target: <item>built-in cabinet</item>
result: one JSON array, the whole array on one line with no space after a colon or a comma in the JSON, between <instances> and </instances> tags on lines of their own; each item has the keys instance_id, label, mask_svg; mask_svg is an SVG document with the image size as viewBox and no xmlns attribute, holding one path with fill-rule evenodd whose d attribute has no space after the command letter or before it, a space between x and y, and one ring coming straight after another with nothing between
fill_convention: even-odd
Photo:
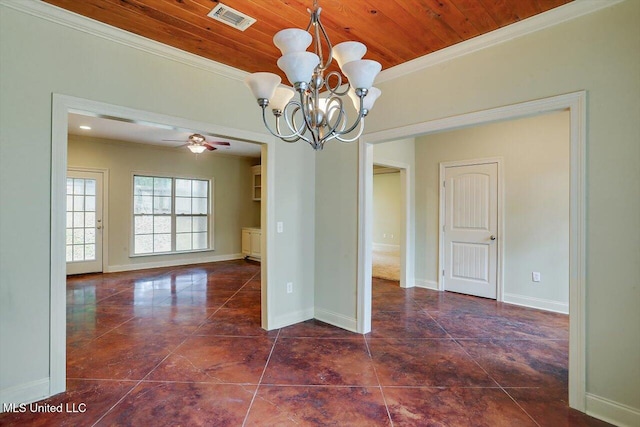
<instances>
[{"instance_id":1,"label":"built-in cabinet","mask_svg":"<svg viewBox=\"0 0 640 427\"><path fill-rule=\"evenodd\" d=\"M245 257L256 260L261 260L261 229L259 228L244 227L242 230L241 247L242 245L242 253Z\"/></svg>"},{"instance_id":2,"label":"built-in cabinet","mask_svg":"<svg viewBox=\"0 0 640 427\"><path fill-rule=\"evenodd\" d=\"M252 167L252 196L254 201L260 201L261 199L262 182L261 173L261 165L257 165Z\"/></svg>"}]
</instances>

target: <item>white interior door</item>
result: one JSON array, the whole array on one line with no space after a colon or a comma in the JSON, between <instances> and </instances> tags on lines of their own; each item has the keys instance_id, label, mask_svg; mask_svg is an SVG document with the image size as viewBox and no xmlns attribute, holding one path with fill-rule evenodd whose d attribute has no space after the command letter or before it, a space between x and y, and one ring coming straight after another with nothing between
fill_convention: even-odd
<instances>
[{"instance_id":1,"label":"white interior door","mask_svg":"<svg viewBox=\"0 0 640 427\"><path fill-rule=\"evenodd\" d=\"M69 170L67 176L66 250L67 274L79 274L103 271L102 244L103 222L103 174L99 172L92 172Z\"/></svg>"},{"instance_id":2,"label":"white interior door","mask_svg":"<svg viewBox=\"0 0 640 427\"><path fill-rule=\"evenodd\" d=\"M490 163L445 167L444 200L444 266L443 277L445 290L496 299L497 295L497 263L498 253L497 249L498 213L498 163Z\"/></svg>"}]
</instances>

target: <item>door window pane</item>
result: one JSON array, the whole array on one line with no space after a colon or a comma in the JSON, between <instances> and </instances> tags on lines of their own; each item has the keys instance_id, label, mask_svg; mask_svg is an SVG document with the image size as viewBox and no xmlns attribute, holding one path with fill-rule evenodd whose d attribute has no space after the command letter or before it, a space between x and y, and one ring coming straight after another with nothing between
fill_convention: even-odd
<instances>
[{"instance_id":1,"label":"door window pane","mask_svg":"<svg viewBox=\"0 0 640 427\"><path fill-rule=\"evenodd\" d=\"M84 259L84 245L74 245L73 248L73 261L83 261Z\"/></svg>"},{"instance_id":2,"label":"door window pane","mask_svg":"<svg viewBox=\"0 0 640 427\"><path fill-rule=\"evenodd\" d=\"M89 245L85 245L84 254L85 252L85 260L95 260L95 245L93 244L87 244Z\"/></svg>"},{"instance_id":3,"label":"door window pane","mask_svg":"<svg viewBox=\"0 0 640 427\"><path fill-rule=\"evenodd\" d=\"M91 195L95 196L96 194L96 180L91 179L87 179L85 182L85 194L87 195Z\"/></svg>"},{"instance_id":4,"label":"door window pane","mask_svg":"<svg viewBox=\"0 0 640 427\"><path fill-rule=\"evenodd\" d=\"M67 178L67 205L66 258L67 262L78 261L88 261L96 259L96 196L96 188L97 182L95 179L73 178ZM85 194L91 194L86 197Z\"/></svg>"},{"instance_id":5,"label":"door window pane","mask_svg":"<svg viewBox=\"0 0 640 427\"><path fill-rule=\"evenodd\" d=\"M83 195L84 193L84 179L74 178L74 187L73 194L79 195Z\"/></svg>"},{"instance_id":6,"label":"door window pane","mask_svg":"<svg viewBox=\"0 0 640 427\"><path fill-rule=\"evenodd\" d=\"M95 218L95 212L86 212L85 215L85 227L95 227L96 223Z\"/></svg>"}]
</instances>

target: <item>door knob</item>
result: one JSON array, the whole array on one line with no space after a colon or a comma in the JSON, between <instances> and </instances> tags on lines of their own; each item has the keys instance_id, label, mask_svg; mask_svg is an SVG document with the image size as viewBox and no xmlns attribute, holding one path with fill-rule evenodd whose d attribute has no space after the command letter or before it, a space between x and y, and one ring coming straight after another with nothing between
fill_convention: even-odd
<instances>
[{"instance_id":1,"label":"door knob","mask_svg":"<svg viewBox=\"0 0 640 427\"><path fill-rule=\"evenodd\" d=\"M496 241L496 236L495 235L491 235L490 238L490 240L494 241L495 239Z\"/></svg>"}]
</instances>

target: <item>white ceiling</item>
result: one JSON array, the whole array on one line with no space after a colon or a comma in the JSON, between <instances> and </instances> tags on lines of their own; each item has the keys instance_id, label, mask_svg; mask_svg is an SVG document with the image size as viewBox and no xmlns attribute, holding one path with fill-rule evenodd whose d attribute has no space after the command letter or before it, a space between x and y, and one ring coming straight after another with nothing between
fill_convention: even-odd
<instances>
[{"instance_id":1,"label":"white ceiling","mask_svg":"<svg viewBox=\"0 0 640 427\"><path fill-rule=\"evenodd\" d=\"M199 133L207 137L207 142L218 141L225 141L231 144L227 147L223 146L214 151L207 151L202 155L213 155L220 154L259 158L261 150L260 145L226 138L221 138L199 130L185 129L179 129L169 126L147 123L139 123L115 118L97 117L79 114L70 113L68 121L68 133L74 135L88 136L96 138L103 138L113 140L173 148L188 151L187 147L180 147L186 144L189 136L194 133ZM80 125L89 126L91 130L82 130Z\"/></svg>"}]
</instances>

